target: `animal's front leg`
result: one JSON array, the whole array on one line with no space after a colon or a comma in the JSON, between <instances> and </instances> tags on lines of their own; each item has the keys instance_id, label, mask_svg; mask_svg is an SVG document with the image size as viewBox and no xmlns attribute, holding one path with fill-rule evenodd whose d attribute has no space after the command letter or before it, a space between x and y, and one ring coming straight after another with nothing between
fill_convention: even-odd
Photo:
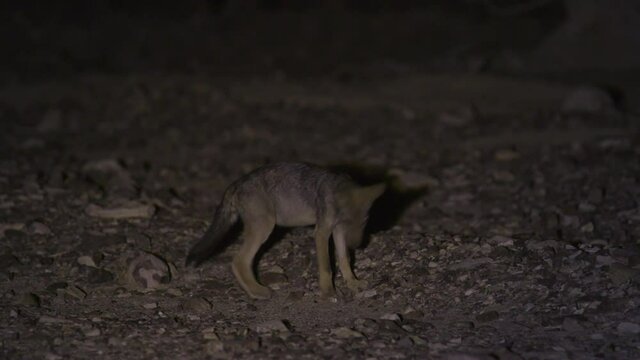
<instances>
[{"instance_id":1,"label":"animal's front leg","mask_svg":"<svg viewBox=\"0 0 640 360\"><path fill-rule=\"evenodd\" d=\"M331 231L329 227L324 225L317 225L315 231L315 238L317 257L319 276L319 285L321 293L323 297L331 297L335 295L329 252L329 238L331 234Z\"/></svg>"},{"instance_id":2,"label":"animal's front leg","mask_svg":"<svg viewBox=\"0 0 640 360\"><path fill-rule=\"evenodd\" d=\"M333 235L334 243L339 267L342 275L350 290L354 292L358 292L367 287L368 283L364 280L357 279L352 270L350 258L345 235L345 231L339 227L334 230Z\"/></svg>"}]
</instances>

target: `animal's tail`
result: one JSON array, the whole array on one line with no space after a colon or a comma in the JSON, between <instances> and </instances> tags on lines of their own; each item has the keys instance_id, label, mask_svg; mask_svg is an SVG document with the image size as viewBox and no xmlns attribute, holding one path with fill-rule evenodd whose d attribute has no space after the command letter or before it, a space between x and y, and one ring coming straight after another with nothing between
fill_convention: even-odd
<instances>
[{"instance_id":1,"label":"animal's tail","mask_svg":"<svg viewBox=\"0 0 640 360\"><path fill-rule=\"evenodd\" d=\"M222 202L217 207L213 221L203 236L190 250L186 260L186 265L198 266L213 254L225 236L236 222L238 217L237 211L227 192L223 198Z\"/></svg>"}]
</instances>

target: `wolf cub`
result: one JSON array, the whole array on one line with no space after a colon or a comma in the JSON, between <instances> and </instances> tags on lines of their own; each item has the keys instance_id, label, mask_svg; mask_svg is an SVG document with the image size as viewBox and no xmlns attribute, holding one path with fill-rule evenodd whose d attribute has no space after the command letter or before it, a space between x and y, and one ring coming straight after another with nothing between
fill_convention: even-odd
<instances>
[{"instance_id":1,"label":"wolf cub","mask_svg":"<svg viewBox=\"0 0 640 360\"><path fill-rule=\"evenodd\" d=\"M365 282L357 279L351 268L348 248L356 248L361 241L371 205L385 190L385 184L360 187L347 176L331 172L323 168L304 163L278 163L259 168L237 180L229 186L216 210L213 221L202 238L190 250L186 261L188 265L199 265L211 255L232 226L240 219L243 224L242 245L232 262L232 271L240 285L252 298L265 299L270 297L271 292L269 288L258 283L253 272L254 258L260 247L267 239L276 225L287 227L315 225L314 233L319 271L319 285L323 297L332 297L335 293L333 284L329 250L329 239L332 235L340 271L350 290L357 291L366 286Z\"/></svg>"}]
</instances>

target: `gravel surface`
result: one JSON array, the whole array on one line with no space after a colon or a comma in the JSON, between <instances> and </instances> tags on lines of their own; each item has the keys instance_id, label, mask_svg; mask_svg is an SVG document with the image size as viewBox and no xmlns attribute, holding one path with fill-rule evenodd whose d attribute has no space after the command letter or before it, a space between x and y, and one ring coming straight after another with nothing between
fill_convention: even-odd
<instances>
[{"instance_id":1,"label":"gravel surface","mask_svg":"<svg viewBox=\"0 0 640 360\"><path fill-rule=\"evenodd\" d=\"M295 80L279 77L225 79L190 76L85 76L64 80L5 86L0 95L0 357L15 359L157 358L394 359L412 358L459 359L640 359L640 141L637 118L618 109L601 89L566 84L473 75L430 75L417 72L383 79L363 76L346 83L334 78ZM355 252L355 273L370 285L360 293L350 294L339 274L335 280L339 295L326 301L320 298L311 228L280 231L264 252L257 267L261 281L274 289L274 298L258 302L247 297L233 279L229 263L239 244L232 241L219 255L195 270L183 267L186 250L202 235L227 184L265 162L305 160L345 171L364 183L386 180L390 189L373 207L366 246Z\"/></svg>"}]
</instances>

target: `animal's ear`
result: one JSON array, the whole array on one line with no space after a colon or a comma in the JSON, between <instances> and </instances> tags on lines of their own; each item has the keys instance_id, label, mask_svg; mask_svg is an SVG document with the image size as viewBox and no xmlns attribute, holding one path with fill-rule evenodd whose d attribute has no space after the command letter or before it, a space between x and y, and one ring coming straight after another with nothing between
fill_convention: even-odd
<instances>
[{"instance_id":1,"label":"animal's ear","mask_svg":"<svg viewBox=\"0 0 640 360\"><path fill-rule=\"evenodd\" d=\"M357 188L354 192L354 196L357 202L369 206L380 196L385 192L386 186L383 182L379 184L373 185Z\"/></svg>"}]
</instances>

